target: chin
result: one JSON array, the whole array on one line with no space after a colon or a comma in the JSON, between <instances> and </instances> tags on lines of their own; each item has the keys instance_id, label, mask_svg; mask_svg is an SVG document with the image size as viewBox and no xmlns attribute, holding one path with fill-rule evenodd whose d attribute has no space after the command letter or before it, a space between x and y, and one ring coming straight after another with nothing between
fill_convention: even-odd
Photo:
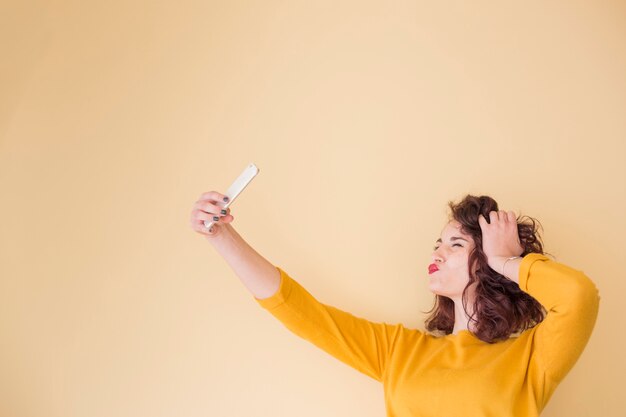
<instances>
[{"instance_id":1,"label":"chin","mask_svg":"<svg viewBox=\"0 0 626 417\"><path fill-rule=\"evenodd\" d=\"M432 286L429 286L429 291L435 295L446 297L450 298L450 296L446 291L442 291L442 290L443 289Z\"/></svg>"},{"instance_id":2,"label":"chin","mask_svg":"<svg viewBox=\"0 0 626 417\"><path fill-rule=\"evenodd\" d=\"M429 291L435 295L444 295L446 294L442 294L441 291L436 288L432 287L429 286Z\"/></svg>"}]
</instances>

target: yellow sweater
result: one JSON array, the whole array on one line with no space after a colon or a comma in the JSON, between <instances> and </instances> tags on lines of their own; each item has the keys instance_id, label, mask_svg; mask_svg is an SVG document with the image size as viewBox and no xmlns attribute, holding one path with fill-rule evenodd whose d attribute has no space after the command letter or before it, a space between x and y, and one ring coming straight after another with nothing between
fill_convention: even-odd
<instances>
[{"instance_id":1,"label":"yellow sweater","mask_svg":"<svg viewBox=\"0 0 626 417\"><path fill-rule=\"evenodd\" d=\"M493 344L485 343L466 330L453 335L437 337L425 331L407 328L402 325L372 322L321 303L279 267L281 282L278 292L266 299L253 298L295 334L309 341L334 357L383 384L387 416L392 417L422 416L427 417L476 417L480 416L515 417L538 416L559 384L579 358L592 332L598 312L600 296L595 285L583 272L556 262L541 254L532 253L525 256L521 262L519 277L519 287L537 300L549 311L541 323L515 337Z\"/></svg>"}]
</instances>

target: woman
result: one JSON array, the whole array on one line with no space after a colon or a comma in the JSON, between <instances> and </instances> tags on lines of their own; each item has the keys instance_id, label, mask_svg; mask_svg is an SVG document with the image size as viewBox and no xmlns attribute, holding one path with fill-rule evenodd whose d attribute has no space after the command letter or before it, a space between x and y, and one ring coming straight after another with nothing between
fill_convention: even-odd
<instances>
[{"instance_id":1,"label":"woman","mask_svg":"<svg viewBox=\"0 0 626 417\"><path fill-rule=\"evenodd\" d=\"M429 288L436 296L433 314L426 320L426 331L407 328L402 325L371 322L318 301L283 270L271 264L246 243L230 224L235 218L219 206L225 195L212 191L202 195L191 214L192 229L205 236L225 259L260 304L295 334L311 342L334 357L383 384L387 415L397 417L420 416L538 416L559 384L574 365L587 343L596 321L600 299L596 285L582 272L545 257L534 219L524 222L511 211L499 211L496 201L487 196L466 196L458 205L450 202L451 214L436 243L429 268ZM204 219L217 221L209 231L204 225Z\"/></svg>"}]
</instances>

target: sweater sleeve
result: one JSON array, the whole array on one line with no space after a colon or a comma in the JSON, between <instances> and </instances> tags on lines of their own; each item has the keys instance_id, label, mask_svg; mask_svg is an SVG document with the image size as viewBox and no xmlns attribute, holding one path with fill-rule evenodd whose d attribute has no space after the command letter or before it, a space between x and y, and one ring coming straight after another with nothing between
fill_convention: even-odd
<instances>
[{"instance_id":1,"label":"sweater sleeve","mask_svg":"<svg viewBox=\"0 0 626 417\"><path fill-rule=\"evenodd\" d=\"M544 368L547 376L557 383L561 381L575 364L590 338L598 314L600 297L597 287L583 272L552 260L542 254L532 253L525 256L520 264L519 279L520 288L540 302L548 313L542 322L537 325L534 341L534 354L538 364Z\"/></svg>"},{"instance_id":2,"label":"sweater sleeve","mask_svg":"<svg viewBox=\"0 0 626 417\"><path fill-rule=\"evenodd\" d=\"M280 273L280 286L276 293L268 298L262 299L254 298L260 305L281 322L285 327L298 336L310 342L332 356L364 374L381 382L392 348L393 342L401 325L393 325L369 321L320 302L284 271L276 266Z\"/></svg>"}]
</instances>

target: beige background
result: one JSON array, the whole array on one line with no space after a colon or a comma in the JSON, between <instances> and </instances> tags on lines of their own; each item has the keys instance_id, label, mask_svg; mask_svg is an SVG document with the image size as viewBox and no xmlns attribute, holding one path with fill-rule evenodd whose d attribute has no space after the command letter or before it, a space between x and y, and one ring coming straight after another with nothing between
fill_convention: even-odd
<instances>
[{"instance_id":1,"label":"beige background","mask_svg":"<svg viewBox=\"0 0 626 417\"><path fill-rule=\"evenodd\" d=\"M620 1L483 2L261 1L96 2L3 0L0 15L0 217L0 415L20 417L199 416L384 416L383 387L288 332L256 303L222 258L188 225L192 205L203 191L224 190L250 161L262 171L232 208L235 227L263 256L283 268L321 300L362 317L420 328L434 298L425 285L431 250L447 217L446 202L468 193L492 195L503 208L541 219L546 249L562 262L587 272L601 291L600 315L588 347L545 409L544 417L619 416L624 410L620 392L625 372L623 297L626 288L623 270L626 191L626 5Z\"/></svg>"}]
</instances>

